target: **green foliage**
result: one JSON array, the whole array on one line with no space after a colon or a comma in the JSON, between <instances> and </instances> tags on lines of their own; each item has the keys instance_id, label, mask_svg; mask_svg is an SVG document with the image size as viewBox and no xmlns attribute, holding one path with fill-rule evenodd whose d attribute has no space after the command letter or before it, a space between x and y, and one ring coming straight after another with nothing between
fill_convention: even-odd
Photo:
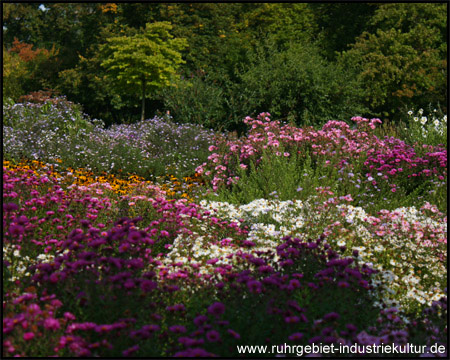
<instances>
[{"instance_id":1,"label":"green foliage","mask_svg":"<svg viewBox=\"0 0 450 360\"><path fill-rule=\"evenodd\" d=\"M173 23L174 27L173 32L175 36L187 39L190 51L186 54L186 63L183 69L187 76L199 72L205 72L216 80L224 76L232 77L235 65L245 61L245 50L248 46L248 35L240 32L239 21L243 15L243 4L229 3L185 3L175 4L171 3L161 7L160 18Z\"/></svg>"},{"instance_id":2,"label":"green foliage","mask_svg":"<svg viewBox=\"0 0 450 360\"><path fill-rule=\"evenodd\" d=\"M345 3L341 2L327 3L314 2L308 4L313 14L315 23L319 29L315 34L321 46L319 47L323 50L323 54L326 58L334 61L337 53L346 50L350 44L354 43L356 38L364 31L368 29L370 20L379 4L373 3Z\"/></svg>"},{"instance_id":3,"label":"green foliage","mask_svg":"<svg viewBox=\"0 0 450 360\"><path fill-rule=\"evenodd\" d=\"M15 37L37 45L42 46L43 44L39 43L42 39L43 26L45 26L45 22L43 18L43 12L39 10L39 3L2 3L2 24L4 28L2 32L3 45L7 47L11 47Z\"/></svg>"},{"instance_id":4,"label":"green foliage","mask_svg":"<svg viewBox=\"0 0 450 360\"><path fill-rule=\"evenodd\" d=\"M357 69L358 73L358 79L365 85L364 102L371 109L373 114L395 118L400 110L406 107L419 106L423 107L430 103L446 103L447 93L447 64L446 57L447 47L446 43L447 39L444 31L446 20L446 4L393 4L383 4L377 10L371 22L373 28L373 32L364 32L351 47L351 49L342 53L337 60L345 66Z\"/></svg>"},{"instance_id":5,"label":"green foliage","mask_svg":"<svg viewBox=\"0 0 450 360\"><path fill-rule=\"evenodd\" d=\"M27 77L28 73L25 62L21 60L18 54L9 52L3 46L3 53L2 57L3 61L3 84L2 88L3 92L3 97L8 97L17 100L24 92L22 86L23 79Z\"/></svg>"},{"instance_id":6,"label":"green foliage","mask_svg":"<svg viewBox=\"0 0 450 360\"><path fill-rule=\"evenodd\" d=\"M225 117L223 91L220 87L211 84L199 77L193 77L189 79L178 81L174 87L164 89L162 93L165 108L169 110L171 114L178 122L187 123L203 124L205 126L211 128L219 128L217 122Z\"/></svg>"},{"instance_id":7,"label":"green foliage","mask_svg":"<svg viewBox=\"0 0 450 360\"><path fill-rule=\"evenodd\" d=\"M309 5L304 3L292 3L288 4L270 3L259 3L250 8L248 12L244 13L239 27L249 33L257 43L262 39L270 37L280 49L287 49L291 43L296 42L302 42L300 43L310 42L313 34L317 32L317 23L310 20L314 17Z\"/></svg>"},{"instance_id":8,"label":"green foliage","mask_svg":"<svg viewBox=\"0 0 450 360\"><path fill-rule=\"evenodd\" d=\"M141 120L144 120L144 110L145 98L157 89L171 85L173 76L179 64L183 63L180 52L187 46L185 39L175 38L169 32L173 27L167 22L158 22L150 24L146 24L145 30L132 36L125 36L108 38L107 43L101 48L105 60L100 64L108 70L107 75L116 87L119 94L123 94L128 93L137 95L141 95L142 102L142 113Z\"/></svg>"},{"instance_id":9,"label":"green foliage","mask_svg":"<svg viewBox=\"0 0 450 360\"><path fill-rule=\"evenodd\" d=\"M215 200L223 201L240 204L245 204L257 199L263 198L266 199L270 198L274 195L281 200L292 199L301 177L300 173L297 169L297 156L288 157L278 156L268 150L264 152L258 167L253 159L250 163L248 170L237 167L237 175L240 179L228 190L222 189L218 194L220 195Z\"/></svg>"},{"instance_id":10,"label":"green foliage","mask_svg":"<svg viewBox=\"0 0 450 360\"><path fill-rule=\"evenodd\" d=\"M316 47L312 45L293 44L287 51L276 51L270 41L266 46L259 48L255 54L251 57L252 65L248 71L242 73L242 92L248 102L242 105L244 112L252 115L263 111L269 111L274 117L294 121L298 124L316 124L337 118L348 118L356 114L364 113L365 108L360 106L358 100L361 94L359 84L355 81L352 72L328 62L320 56Z\"/></svg>"},{"instance_id":11,"label":"green foliage","mask_svg":"<svg viewBox=\"0 0 450 360\"><path fill-rule=\"evenodd\" d=\"M440 103L445 114L447 93L447 35L446 4L432 3L399 4L345 3L308 4L254 3L157 3L151 5L143 3L46 3L42 8L39 4L5 3L3 7L4 84L3 94L16 100L22 95L47 88L56 89L73 101L81 104L88 113L109 123L133 122L139 115L139 96L143 107L152 115L169 110L177 122L193 122L217 129L242 130L239 124L243 117L263 111L270 111L274 116L302 124L309 123L317 125L323 120L359 115L385 117L399 122L402 110ZM59 54L43 61L20 64L15 56L6 52L13 46L14 38L37 49L55 49ZM170 29L153 31L157 36L147 41L146 24L157 24L169 22L173 25ZM177 54L187 47L184 63ZM166 46L176 53L160 53ZM184 81L175 80L175 73L184 76ZM115 59L110 56L116 51L123 54ZM143 88L142 74L148 74ZM170 44L187 39L173 48ZM165 69L160 75L156 69ZM179 87L167 87L176 83Z\"/></svg>"},{"instance_id":12,"label":"green foliage","mask_svg":"<svg viewBox=\"0 0 450 360\"><path fill-rule=\"evenodd\" d=\"M329 185L335 188L338 183L337 179L340 175L330 166L325 166L325 160L318 160L311 157L309 150L305 149L301 149L298 153L292 152L287 154L286 149L280 147L276 150L264 150L263 154L260 160L252 160L246 169L237 166L235 170L239 180L228 188L220 188L217 195L209 195L208 197L216 201L224 201L236 204L246 204L256 199L276 199L281 200L304 199L316 194L316 187Z\"/></svg>"}]
</instances>

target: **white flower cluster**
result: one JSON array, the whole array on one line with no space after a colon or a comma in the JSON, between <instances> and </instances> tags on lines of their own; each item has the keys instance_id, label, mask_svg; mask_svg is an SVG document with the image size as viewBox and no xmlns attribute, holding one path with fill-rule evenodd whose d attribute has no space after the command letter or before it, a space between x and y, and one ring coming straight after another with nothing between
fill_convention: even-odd
<instances>
[{"instance_id":1,"label":"white flower cluster","mask_svg":"<svg viewBox=\"0 0 450 360\"><path fill-rule=\"evenodd\" d=\"M430 131L435 131L440 135L444 135L447 131L447 115L443 115L443 118L439 118L434 114L438 111L435 108L432 115L431 113L428 117L424 115L423 109L419 109L417 114L414 114L413 110L408 111L408 114L412 120L416 123L420 123L421 132L423 137L426 138Z\"/></svg>"},{"instance_id":2,"label":"white flower cluster","mask_svg":"<svg viewBox=\"0 0 450 360\"><path fill-rule=\"evenodd\" d=\"M274 250L282 241L282 237L288 235L304 239L317 236L318 229L329 236L325 240L335 248L346 246L344 255L348 256L357 249L360 264L365 263L380 271L372 280L375 287L374 295L379 296L381 301L389 305L399 305L408 309L415 304L428 304L444 295L444 289L446 281L446 253L447 231L446 218L432 219L413 207L380 212L377 217L368 215L362 208L349 205L340 205L329 208L326 213L320 214L315 208L312 201L286 201L257 199L246 205L236 206L225 202L201 201L201 206L213 216L232 222L242 222L250 227L247 239L256 244L249 251ZM239 250L235 239L214 239L209 228L204 223L192 234L178 236L163 263L164 267L177 261L185 264L196 263L201 264L197 271L202 274L211 272L214 267L206 262L210 259L218 259L215 265L226 264L236 266L235 258L230 255ZM316 224L315 230L309 225Z\"/></svg>"},{"instance_id":3,"label":"white flower cluster","mask_svg":"<svg viewBox=\"0 0 450 360\"><path fill-rule=\"evenodd\" d=\"M346 205L340 208L345 212L358 215L353 217L355 230L351 237L351 250L359 250L359 260L380 271L374 278L373 283L385 303L389 305L400 305L406 308L413 306L415 302L431 305L432 301L438 300L445 295L443 290L446 282L446 259L447 227L446 218L437 221L428 217L414 207L400 208L390 212L386 210L380 212L380 217L369 216L361 209ZM339 246L344 245L341 239ZM360 243L360 247L354 245Z\"/></svg>"},{"instance_id":4,"label":"white flower cluster","mask_svg":"<svg viewBox=\"0 0 450 360\"><path fill-rule=\"evenodd\" d=\"M274 200L258 199L247 204L239 206L235 206L224 202L219 202L202 200L200 204L203 208L212 212L219 217L227 220L236 222L240 219L250 223L252 232L258 232L259 229L264 230L266 235L281 237L283 236L290 235L300 229L304 226L304 216L301 214L305 205L301 200L292 200L284 201Z\"/></svg>"},{"instance_id":5,"label":"white flower cluster","mask_svg":"<svg viewBox=\"0 0 450 360\"><path fill-rule=\"evenodd\" d=\"M51 263L54 259L54 255L50 254L40 254L35 258L31 258L28 256L24 256L21 254L19 249L12 244L8 243L3 243L3 261L7 261L9 263L8 270L10 276L9 280L14 282L23 278L31 275L28 269L32 265L39 263Z\"/></svg>"}]
</instances>

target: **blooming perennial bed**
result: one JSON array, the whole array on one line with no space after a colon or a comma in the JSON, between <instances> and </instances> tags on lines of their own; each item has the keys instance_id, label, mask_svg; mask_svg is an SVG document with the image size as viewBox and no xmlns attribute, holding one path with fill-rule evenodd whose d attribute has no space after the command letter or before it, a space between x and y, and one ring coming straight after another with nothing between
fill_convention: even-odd
<instances>
[{"instance_id":1,"label":"blooming perennial bed","mask_svg":"<svg viewBox=\"0 0 450 360\"><path fill-rule=\"evenodd\" d=\"M295 199L260 198L241 204L212 200L213 194L198 202L189 194L204 180L197 176L182 181L169 176L176 189L132 178L126 183L113 183L112 178L78 183L65 172L57 172L36 163L35 169L25 165L14 166L7 162L3 168L3 356L229 356L236 353L236 346L246 344L396 344L403 348L408 343L424 345L428 349L435 343L447 346L447 215L424 199L416 205L368 213L349 193L338 193L326 186L319 186L306 198L299 189ZM238 183L238 170L261 166L264 149L274 149L276 156L287 157L309 151L312 156L330 159L329 166L344 174L355 173L355 186L404 191L411 191L403 180L431 179L436 182L446 182L446 149L438 146L427 148L421 153L397 139L379 139L370 132L380 120L353 118L360 128L352 129L343 122L329 121L321 130L301 129L271 121L266 113L256 120L246 119L251 128L249 136L238 139L218 137L207 162L196 168L217 192ZM362 165L354 162L360 157Z\"/></svg>"}]
</instances>

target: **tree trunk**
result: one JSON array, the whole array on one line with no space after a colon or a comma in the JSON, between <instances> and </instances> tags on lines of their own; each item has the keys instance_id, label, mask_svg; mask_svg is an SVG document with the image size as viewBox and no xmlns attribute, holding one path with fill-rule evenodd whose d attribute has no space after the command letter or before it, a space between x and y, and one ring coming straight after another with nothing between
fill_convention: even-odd
<instances>
[{"instance_id":1,"label":"tree trunk","mask_svg":"<svg viewBox=\"0 0 450 360\"><path fill-rule=\"evenodd\" d=\"M145 78L143 75L142 80L142 99L141 116L141 121L145 120Z\"/></svg>"}]
</instances>

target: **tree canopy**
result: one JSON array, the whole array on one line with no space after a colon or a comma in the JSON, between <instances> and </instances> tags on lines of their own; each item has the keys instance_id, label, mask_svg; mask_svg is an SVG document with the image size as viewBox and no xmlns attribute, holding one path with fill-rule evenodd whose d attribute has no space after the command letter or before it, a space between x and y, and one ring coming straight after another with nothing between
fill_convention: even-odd
<instances>
[{"instance_id":1,"label":"tree canopy","mask_svg":"<svg viewBox=\"0 0 450 360\"><path fill-rule=\"evenodd\" d=\"M237 129L245 116L264 110L299 123L325 121L332 117L349 118L356 115L385 117L394 120L399 119L406 109L438 105L446 112L447 86L447 3L441 3L211 3L52 3L3 3L3 13L4 85L4 95L17 101L20 96L48 88L58 91L73 101L81 104L90 116L102 118L107 124L134 120L146 115L169 111L178 122L195 122L218 128ZM25 60L21 53L33 57Z\"/></svg>"},{"instance_id":2,"label":"tree canopy","mask_svg":"<svg viewBox=\"0 0 450 360\"><path fill-rule=\"evenodd\" d=\"M180 51L184 50L187 45L186 39L175 38L170 33L172 26L167 22L147 23L143 31L130 36L113 37L106 39L107 43L101 47L105 60L100 64L107 69L107 75L112 81L118 93L127 93L140 95L142 100L141 119L145 119L145 98L152 95L155 90L172 84L172 77L176 72L179 64L184 63Z\"/></svg>"}]
</instances>

